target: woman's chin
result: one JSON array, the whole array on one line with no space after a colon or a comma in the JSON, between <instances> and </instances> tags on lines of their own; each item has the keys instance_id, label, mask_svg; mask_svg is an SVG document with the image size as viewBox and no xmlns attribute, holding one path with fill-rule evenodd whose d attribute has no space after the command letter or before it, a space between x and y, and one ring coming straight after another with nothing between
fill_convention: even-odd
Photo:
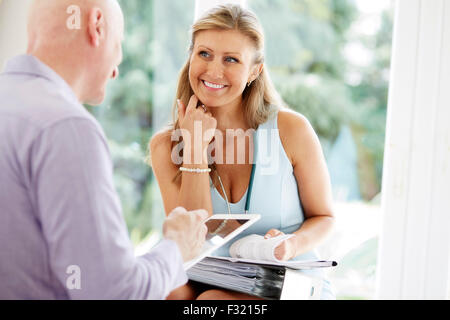
<instances>
[{"instance_id":1,"label":"woman's chin","mask_svg":"<svg viewBox=\"0 0 450 320\"><path fill-rule=\"evenodd\" d=\"M199 101L200 103L206 105L204 106L215 108L215 107L219 107L221 105L219 101L217 99L213 99L204 97L199 97Z\"/></svg>"}]
</instances>

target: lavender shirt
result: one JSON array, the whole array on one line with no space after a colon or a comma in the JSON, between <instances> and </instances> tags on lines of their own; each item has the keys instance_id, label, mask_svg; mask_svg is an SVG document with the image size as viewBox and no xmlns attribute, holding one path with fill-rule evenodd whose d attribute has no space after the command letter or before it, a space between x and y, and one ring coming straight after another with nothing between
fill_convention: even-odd
<instances>
[{"instance_id":1,"label":"lavender shirt","mask_svg":"<svg viewBox=\"0 0 450 320\"><path fill-rule=\"evenodd\" d=\"M140 257L135 257L123 217L119 200L113 185L113 167L105 136L99 124L82 106L67 83L52 70L33 56L23 55L14 58L7 63L4 73L0 74L0 299L161 299L166 297L171 290L187 282L179 249L173 241L163 240L150 252Z\"/></svg>"}]
</instances>

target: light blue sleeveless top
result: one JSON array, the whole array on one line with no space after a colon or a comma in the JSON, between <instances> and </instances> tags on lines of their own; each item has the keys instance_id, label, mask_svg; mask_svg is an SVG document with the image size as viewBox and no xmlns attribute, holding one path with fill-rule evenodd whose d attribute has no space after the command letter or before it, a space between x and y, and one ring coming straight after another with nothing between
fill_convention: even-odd
<instances>
[{"instance_id":1,"label":"light blue sleeveless top","mask_svg":"<svg viewBox=\"0 0 450 320\"><path fill-rule=\"evenodd\" d=\"M260 125L255 134L256 168L250 202L249 213L261 214L261 219L227 244L215 251L214 256L229 256L229 248L234 241L251 234L265 235L269 230L275 228L287 234L297 231L305 220L297 184L292 165L283 147L278 130L278 113L265 123ZM226 201L211 183L211 195L214 214L222 214L228 212ZM231 213L240 214L244 213L248 190L237 204L230 204ZM308 252L294 258L293 260L318 260L316 252Z\"/></svg>"}]
</instances>

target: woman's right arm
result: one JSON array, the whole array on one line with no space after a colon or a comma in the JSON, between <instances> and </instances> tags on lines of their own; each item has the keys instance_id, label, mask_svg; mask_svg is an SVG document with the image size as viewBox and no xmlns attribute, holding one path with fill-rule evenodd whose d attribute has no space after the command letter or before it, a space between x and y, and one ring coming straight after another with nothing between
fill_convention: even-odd
<instances>
[{"instance_id":1,"label":"woman's right arm","mask_svg":"<svg viewBox=\"0 0 450 320\"><path fill-rule=\"evenodd\" d=\"M173 181L178 171L177 166L171 161L171 134L168 130L157 133L153 136L150 142L150 149L151 165L160 189L166 215L168 215L171 211L177 207L177 196L179 192L179 184Z\"/></svg>"},{"instance_id":2,"label":"woman's right arm","mask_svg":"<svg viewBox=\"0 0 450 320\"><path fill-rule=\"evenodd\" d=\"M208 173L195 173L183 172L178 180L174 182L174 178L178 173L179 167L172 161L172 145L171 132L167 130L157 134L151 139L150 146L150 151L152 166L155 176L159 185L163 200L166 214L170 213L175 207L183 207L188 210L206 209L211 216L213 211L212 206L210 190L210 182ZM204 117L209 117L209 115L203 113L203 111L196 110L192 106L197 103L192 98L187 109L181 111L180 118L184 120L184 124L195 121L199 121L205 124L204 128L211 127L205 121ZM188 152L184 149L183 167L190 168L197 168L208 169L207 156L202 156L202 163L193 163L187 159ZM193 157L195 149L186 142L185 146L190 148L192 157ZM188 131L193 132L192 125L182 126ZM204 146L202 146L201 154L206 153Z\"/></svg>"}]
</instances>

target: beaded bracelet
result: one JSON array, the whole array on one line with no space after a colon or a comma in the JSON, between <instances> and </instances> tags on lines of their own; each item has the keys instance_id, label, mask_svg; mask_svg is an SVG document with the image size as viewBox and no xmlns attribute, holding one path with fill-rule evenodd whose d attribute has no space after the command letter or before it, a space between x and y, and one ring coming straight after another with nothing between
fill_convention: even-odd
<instances>
[{"instance_id":1,"label":"beaded bracelet","mask_svg":"<svg viewBox=\"0 0 450 320\"><path fill-rule=\"evenodd\" d=\"M178 169L182 172L195 173L201 174L202 173L209 173L211 172L211 168L204 169L196 168L189 168L181 167Z\"/></svg>"}]
</instances>

